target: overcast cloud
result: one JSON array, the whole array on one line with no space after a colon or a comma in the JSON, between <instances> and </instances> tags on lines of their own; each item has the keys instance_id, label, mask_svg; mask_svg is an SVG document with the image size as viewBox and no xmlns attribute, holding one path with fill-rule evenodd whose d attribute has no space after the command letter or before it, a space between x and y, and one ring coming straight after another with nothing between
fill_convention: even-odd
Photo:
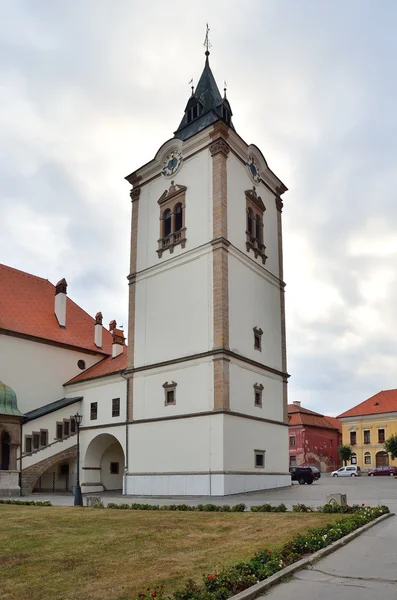
<instances>
[{"instance_id":1,"label":"overcast cloud","mask_svg":"<svg viewBox=\"0 0 397 600\"><path fill-rule=\"evenodd\" d=\"M226 78L236 131L248 142L260 146L271 168L289 188L284 201L284 245L287 310L289 401L299 400L308 408L335 415L382 389L397 387L396 374L397 287L396 282L397 234L397 85L395 76L397 52L397 3L393 0L250 0L215 0L161 2L157 0L0 0L0 262L56 281L66 276L70 296L92 314L102 309L106 323L114 318L127 329L127 285L130 211L129 188L123 177L152 158L161 144L170 138L178 125L189 94L189 80L200 76L204 62L202 43L207 19L211 28L211 66L220 87Z\"/></svg>"}]
</instances>

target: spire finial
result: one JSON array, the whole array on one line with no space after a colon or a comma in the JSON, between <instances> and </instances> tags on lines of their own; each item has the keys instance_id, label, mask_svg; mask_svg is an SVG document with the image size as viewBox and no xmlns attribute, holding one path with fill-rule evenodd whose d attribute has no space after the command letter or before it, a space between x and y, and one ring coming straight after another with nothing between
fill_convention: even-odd
<instances>
[{"instance_id":1,"label":"spire finial","mask_svg":"<svg viewBox=\"0 0 397 600\"><path fill-rule=\"evenodd\" d=\"M225 82L224 80L224 98L226 98L227 84L226 80Z\"/></svg>"},{"instance_id":2,"label":"spire finial","mask_svg":"<svg viewBox=\"0 0 397 600\"><path fill-rule=\"evenodd\" d=\"M211 46L209 39L209 33L210 29L207 22L206 27L206 32L204 44L203 44L206 49L205 56L206 54L207 60L208 60L209 53L210 55L209 49Z\"/></svg>"},{"instance_id":3,"label":"spire finial","mask_svg":"<svg viewBox=\"0 0 397 600\"><path fill-rule=\"evenodd\" d=\"M194 93L194 87L193 78L191 78L190 82L189 80L189 85L191 85L192 95L193 97Z\"/></svg>"}]
</instances>

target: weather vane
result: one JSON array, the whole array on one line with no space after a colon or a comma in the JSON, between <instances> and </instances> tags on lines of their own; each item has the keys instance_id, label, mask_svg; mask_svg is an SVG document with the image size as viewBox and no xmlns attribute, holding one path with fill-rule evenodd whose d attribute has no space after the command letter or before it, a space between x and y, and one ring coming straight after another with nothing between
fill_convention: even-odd
<instances>
[{"instance_id":1,"label":"weather vane","mask_svg":"<svg viewBox=\"0 0 397 600\"><path fill-rule=\"evenodd\" d=\"M208 56L210 54L209 49L211 46L211 44L209 40L209 33L210 29L207 22L206 27L206 34L204 44L203 44L206 49L206 50L205 54Z\"/></svg>"}]
</instances>

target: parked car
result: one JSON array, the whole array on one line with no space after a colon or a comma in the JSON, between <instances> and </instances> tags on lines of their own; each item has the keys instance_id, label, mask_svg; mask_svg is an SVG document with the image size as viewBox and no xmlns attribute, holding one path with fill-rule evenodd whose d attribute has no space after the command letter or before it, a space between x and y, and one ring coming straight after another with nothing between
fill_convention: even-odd
<instances>
[{"instance_id":1,"label":"parked car","mask_svg":"<svg viewBox=\"0 0 397 600\"><path fill-rule=\"evenodd\" d=\"M393 466L380 466L368 471L368 476L397 476L397 467Z\"/></svg>"},{"instance_id":2,"label":"parked car","mask_svg":"<svg viewBox=\"0 0 397 600\"><path fill-rule=\"evenodd\" d=\"M291 481L298 481L299 484L302 485L306 483L310 485L315 479L313 471L311 467L290 467Z\"/></svg>"},{"instance_id":3,"label":"parked car","mask_svg":"<svg viewBox=\"0 0 397 600\"><path fill-rule=\"evenodd\" d=\"M349 476L352 477L361 476L361 470L359 466L353 465L352 466L348 466L342 467L337 470L332 472L332 476L335 477Z\"/></svg>"},{"instance_id":4,"label":"parked car","mask_svg":"<svg viewBox=\"0 0 397 600\"><path fill-rule=\"evenodd\" d=\"M316 466L312 465L308 465L312 470L314 475L314 479L317 480L321 478L321 473L319 469Z\"/></svg>"}]
</instances>

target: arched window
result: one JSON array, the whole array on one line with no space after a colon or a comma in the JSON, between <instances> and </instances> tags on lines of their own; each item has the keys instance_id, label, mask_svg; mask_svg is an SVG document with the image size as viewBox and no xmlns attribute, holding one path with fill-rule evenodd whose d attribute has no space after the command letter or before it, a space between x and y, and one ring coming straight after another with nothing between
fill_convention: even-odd
<instances>
[{"instance_id":1,"label":"arched window","mask_svg":"<svg viewBox=\"0 0 397 600\"><path fill-rule=\"evenodd\" d=\"M183 225L183 220L182 215L183 217L182 209L183 211L182 204L178 203L175 208L175 232L176 232L181 230Z\"/></svg>"},{"instance_id":2,"label":"arched window","mask_svg":"<svg viewBox=\"0 0 397 600\"><path fill-rule=\"evenodd\" d=\"M371 460L371 453L369 452L365 452L364 455L364 464L369 465L370 465L372 461Z\"/></svg>"},{"instance_id":3,"label":"arched window","mask_svg":"<svg viewBox=\"0 0 397 600\"><path fill-rule=\"evenodd\" d=\"M357 457L356 453L352 453L351 458L351 463L352 465L356 465L357 463Z\"/></svg>"},{"instance_id":4,"label":"arched window","mask_svg":"<svg viewBox=\"0 0 397 600\"><path fill-rule=\"evenodd\" d=\"M249 234L253 235L253 218L254 220L253 212L251 208L248 208L247 215L247 229L249 233Z\"/></svg>"},{"instance_id":5,"label":"arched window","mask_svg":"<svg viewBox=\"0 0 397 600\"><path fill-rule=\"evenodd\" d=\"M261 241L261 220L259 215L257 215L256 218L256 237L258 241Z\"/></svg>"},{"instance_id":6,"label":"arched window","mask_svg":"<svg viewBox=\"0 0 397 600\"><path fill-rule=\"evenodd\" d=\"M166 209L163 214L163 231L164 229L163 237L168 237L171 233L171 211L170 209Z\"/></svg>"}]
</instances>

